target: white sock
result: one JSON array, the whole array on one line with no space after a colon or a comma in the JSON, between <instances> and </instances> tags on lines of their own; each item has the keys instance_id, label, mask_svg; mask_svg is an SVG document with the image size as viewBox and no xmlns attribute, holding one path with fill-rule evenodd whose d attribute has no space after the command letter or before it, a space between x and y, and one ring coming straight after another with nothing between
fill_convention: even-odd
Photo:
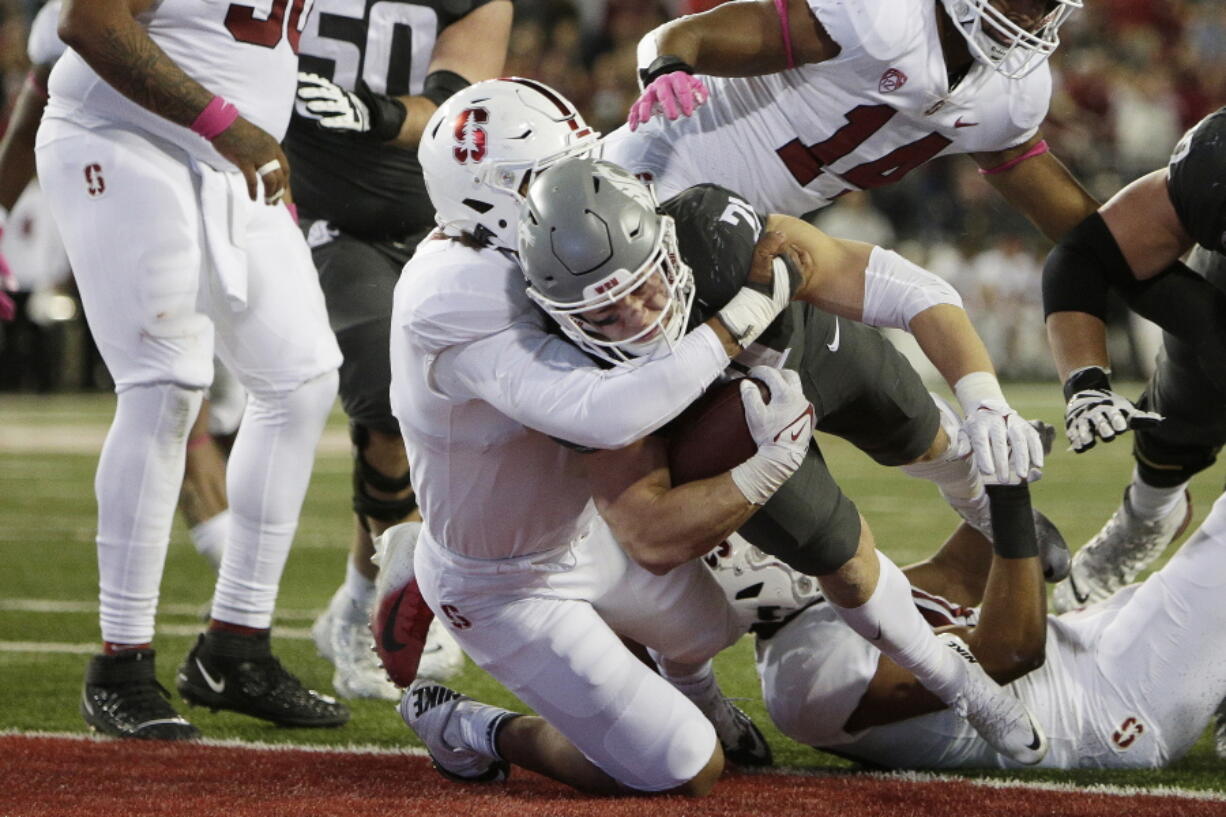
<instances>
[{"instance_id":1,"label":"white sock","mask_svg":"<svg viewBox=\"0 0 1226 817\"><path fill-rule=\"evenodd\" d=\"M661 675L704 712L708 711L708 706L722 701L723 695L715 678L712 662L708 660L698 665L677 663L649 649L649 653L658 666Z\"/></svg>"},{"instance_id":2,"label":"white sock","mask_svg":"<svg viewBox=\"0 0 1226 817\"><path fill-rule=\"evenodd\" d=\"M220 512L211 518L197 524L189 529L189 535L197 552L207 560L215 571L219 569L229 533L229 509Z\"/></svg>"},{"instance_id":3,"label":"white sock","mask_svg":"<svg viewBox=\"0 0 1226 817\"><path fill-rule=\"evenodd\" d=\"M834 608L852 629L868 640L899 665L913 673L924 686L948 704L961 692L966 676L965 664L948 648L942 644L914 604L910 584L900 569L883 554L877 551L880 573L877 585L868 601L858 607L848 608L831 603Z\"/></svg>"},{"instance_id":4,"label":"white sock","mask_svg":"<svg viewBox=\"0 0 1226 817\"><path fill-rule=\"evenodd\" d=\"M351 606L351 611L362 617L368 617L373 605L375 594L375 582L361 574L350 559L346 564L345 591Z\"/></svg>"},{"instance_id":5,"label":"white sock","mask_svg":"<svg viewBox=\"0 0 1226 817\"><path fill-rule=\"evenodd\" d=\"M1185 482L1173 487L1157 487L1149 485L1142 480L1138 469L1135 466L1128 494L1129 503L1136 515L1146 520L1157 520L1165 517L1174 511L1179 504L1188 483Z\"/></svg>"},{"instance_id":6,"label":"white sock","mask_svg":"<svg viewBox=\"0 0 1226 817\"><path fill-rule=\"evenodd\" d=\"M459 705L444 730L444 741L453 746L465 746L481 754L500 760L504 759L496 749L497 733L506 720L520 715L499 707L475 701L464 701Z\"/></svg>"}]
</instances>

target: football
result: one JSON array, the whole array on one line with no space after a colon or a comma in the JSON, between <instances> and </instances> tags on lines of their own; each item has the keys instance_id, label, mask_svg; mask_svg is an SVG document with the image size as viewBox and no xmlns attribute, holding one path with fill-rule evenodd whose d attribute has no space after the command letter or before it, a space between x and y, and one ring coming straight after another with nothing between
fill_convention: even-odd
<instances>
[{"instance_id":1,"label":"football","mask_svg":"<svg viewBox=\"0 0 1226 817\"><path fill-rule=\"evenodd\" d=\"M668 457L673 484L677 485L718 475L740 464L755 454L758 449L748 428L740 392L740 379L715 384L685 410L673 424L673 430L669 440ZM765 386L759 384L765 400L769 401L769 393Z\"/></svg>"}]
</instances>

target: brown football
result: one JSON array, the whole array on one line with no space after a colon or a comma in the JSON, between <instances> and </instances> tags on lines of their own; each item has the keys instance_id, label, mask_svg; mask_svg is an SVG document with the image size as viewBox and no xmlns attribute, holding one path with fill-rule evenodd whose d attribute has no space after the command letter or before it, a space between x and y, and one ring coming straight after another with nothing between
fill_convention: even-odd
<instances>
[{"instance_id":1,"label":"brown football","mask_svg":"<svg viewBox=\"0 0 1226 817\"><path fill-rule=\"evenodd\" d=\"M668 451L671 476L674 485L711 477L727 471L756 454L757 447L748 428L740 392L740 379L716 384L693 403L674 422ZM759 383L764 399L769 401L769 391Z\"/></svg>"}]
</instances>

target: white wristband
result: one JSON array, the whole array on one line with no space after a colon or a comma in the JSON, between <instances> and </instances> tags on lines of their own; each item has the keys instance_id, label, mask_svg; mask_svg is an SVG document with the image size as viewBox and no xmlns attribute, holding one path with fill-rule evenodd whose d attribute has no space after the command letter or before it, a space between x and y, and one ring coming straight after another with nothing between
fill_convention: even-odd
<instances>
[{"instance_id":1,"label":"white wristband","mask_svg":"<svg viewBox=\"0 0 1226 817\"><path fill-rule=\"evenodd\" d=\"M954 392L962 408L964 414L970 414L986 401L995 400L1002 403L1006 402L998 380L993 373L984 371L976 371L963 376L954 386Z\"/></svg>"},{"instance_id":2,"label":"white wristband","mask_svg":"<svg viewBox=\"0 0 1226 817\"><path fill-rule=\"evenodd\" d=\"M760 447L753 457L730 470L730 474L735 484L747 501L754 505L760 506L766 503L770 498L799 467L804 458L805 449L777 444L768 444Z\"/></svg>"},{"instance_id":3,"label":"white wristband","mask_svg":"<svg viewBox=\"0 0 1226 817\"><path fill-rule=\"evenodd\" d=\"M786 264L780 257L773 260L773 275L772 294L768 296L751 288L742 288L716 315L743 350L748 347L787 306L791 296L790 279Z\"/></svg>"}]
</instances>

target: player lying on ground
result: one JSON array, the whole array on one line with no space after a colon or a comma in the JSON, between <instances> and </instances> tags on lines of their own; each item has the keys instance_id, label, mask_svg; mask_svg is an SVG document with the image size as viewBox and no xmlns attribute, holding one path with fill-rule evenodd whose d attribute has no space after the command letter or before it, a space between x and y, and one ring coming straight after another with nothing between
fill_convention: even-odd
<instances>
[{"instance_id":1,"label":"player lying on ground","mask_svg":"<svg viewBox=\"0 0 1226 817\"><path fill-rule=\"evenodd\" d=\"M1034 713L1046 732L1050 748L1041 765L1053 768L1154 768L1177 761L1199 739L1226 691L1226 611L1220 601L1226 584L1226 501L1219 499L1201 529L1155 575L1079 612L1044 616L1044 587L1034 558L1007 558L964 524L930 560L906 568L917 606L937 631L959 635L991 674ZM747 608L747 618L754 619L758 605L771 605L771 621L758 625L757 660L766 706L778 728L793 739L846 757L889 768L949 768L1016 767L1016 762L996 751L901 668L866 645L839 618L820 594L806 591L806 577L784 575L785 565L762 554L743 549L710 559L730 595L761 580L768 586Z\"/></svg>"}]
</instances>

